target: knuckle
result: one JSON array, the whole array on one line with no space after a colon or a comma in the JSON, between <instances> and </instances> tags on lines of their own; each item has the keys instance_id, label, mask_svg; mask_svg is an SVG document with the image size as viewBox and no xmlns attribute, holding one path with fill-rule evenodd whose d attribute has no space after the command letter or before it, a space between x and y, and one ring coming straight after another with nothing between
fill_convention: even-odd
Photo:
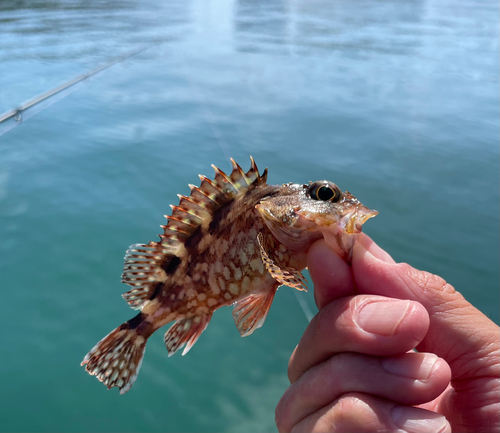
<instances>
[{"instance_id":1,"label":"knuckle","mask_svg":"<svg viewBox=\"0 0 500 433\"><path fill-rule=\"evenodd\" d=\"M386 411L379 407L381 402L377 399L368 395L362 393L352 392L344 395L339 399L336 405L335 422L338 431L348 432L347 431L369 432L373 431L382 432L388 431L388 427L389 423L385 414Z\"/></svg>"},{"instance_id":2,"label":"knuckle","mask_svg":"<svg viewBox=\"0 0 500 433\"><path fill-rule=\"evenodd\" d=\"M354 297L347 297L345 298L339 299L329 304L320 310L317 315L316 330L319 335L324 335L331 336L334 327L343 326L353 322L353 311L355 308L355 302L353 302Z\"/></svg>"},{"instance_id":3,"label":"knuckle","mask_svg":"<svg viewBox=\"0 0 500 433\"><path fill-rule=\"evenodd\" d=\"M289 417L287 407L288 407L287 400L287 396L286 391L285 393L278 403L275 410L275 422L279 432L287 431L286 427L287 427Z\"/></svg>"},{"instance_id":4,"label":"knuckle","mask_svg":"<svg viewBox=\"0 0 500 433\"><path fill-rule=\"evenodd\" d=\"M284 420L282 404L282 400L280 400L275 410L275 422L279 432L285 431L283 429Z\"/></svg>"},{"instance_id":5,"label":"knuckle","mask_svg":"<svg viewBox=\"0 0 500 433\"><path fill-rule=\"evenodd\" d=\"M297 406L303 404L304 397L296 387L292 385L293 386L288 387L278 403L275 410L275 422L280 432L290 431L295 421L297 414Z\"/></svg>"},{"instance_id":6,"label":"knuckle","mask_svg":"<svg viewBox=\"0 0 500 433\"><path fill-rule=\"evenodd\" d=\"M332 329L334 320L332 320L332 315L331 308L326 307L320 310L317 315L316 326L316 333L320 335L326 335L330 334Z\"/></svg>"},{"instance_id":7,"label":"knuckle","mask_svg":"<svg viewBox=\"0 0 500 433\"><path fill-rule=\"evenodd\" d=\"M442 291L450 292L454 292L455 290L451 285L446 282L443 278L437 275L430 273L426 271L421 271L414 268L410 265L406 263L401 263L398 265L405 275L424 292L444 292Z\"/></svg>"},{"instance_id":8,"label":"knuckle","mask_svg":"<svg viewBox=\"0 0 500 433\"><path fill-rule=\"evenodd\" d=\"M340 416L348 415L350 419L350 417L360 411L364 411L367 407L367 403L365 401L365 397L362 393L356 392L349 392L340 397L337 401L337 406Z\"/></svg>"}]
</instances>

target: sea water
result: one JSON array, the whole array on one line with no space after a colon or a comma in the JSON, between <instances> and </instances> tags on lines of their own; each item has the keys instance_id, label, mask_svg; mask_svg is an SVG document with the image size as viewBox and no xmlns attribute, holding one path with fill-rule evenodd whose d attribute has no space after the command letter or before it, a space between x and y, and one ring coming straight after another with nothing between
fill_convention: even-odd
<instances>
[{"instance_id":1,"label":"sea water","mask_svg":"<svg viewBox=\"0 0 500 433\"><path fill-rule=\"evenodd\" d=\"M498 323L499 288L498 3L475 0L367 1L288 0L190 0L4 1L0 3L0 113L134 49L150 48L105 70L70 94L0 136L0 279L2 287L0 386L0 429L4 431L101 431L254 432L275 431L274 407L287 386L287 361L307 325L307 311L316 312L313 293L300 293L302 307L290 288L280 288L264 327L248 338L241 339L227 307L218 311L189 355L168 357L160 331L150 339L139 379L129 393L120 397L115 389L108 391L79 366L83 356L101 337L135 314L119 296L128 288L120 282L124 252L130 244L155 240L178 193L189 194L188 183L197 183L199 173L212 177L211 163L228 172L231 156L247 170L252 154L261 170L268 166L270 184L330 179L379 212L363 229L396 259L442 276L476 306Z\"/></svg>"}]
</instances>

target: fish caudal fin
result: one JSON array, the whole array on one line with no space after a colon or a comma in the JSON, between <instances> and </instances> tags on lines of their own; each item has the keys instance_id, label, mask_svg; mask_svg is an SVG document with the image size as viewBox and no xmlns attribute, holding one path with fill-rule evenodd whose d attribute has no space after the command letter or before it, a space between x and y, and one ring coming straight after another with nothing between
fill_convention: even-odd
<instances>
[{"instance_id":1,"label":"fish caudal fin","mask_svg":"<svg viewBox=\"0 0 500 433\"><path fill-rule=\"evenodd\" d=\"M82 366L86 364L86 370L89 374L94 375L109 388L118 387L120 390L120 395L126 393L135 381L139 372L141 366L147 339L138 333L132 325L134 318L114 330L100 341L85 357L81 364Z\"/></svg>"}]
</instances>

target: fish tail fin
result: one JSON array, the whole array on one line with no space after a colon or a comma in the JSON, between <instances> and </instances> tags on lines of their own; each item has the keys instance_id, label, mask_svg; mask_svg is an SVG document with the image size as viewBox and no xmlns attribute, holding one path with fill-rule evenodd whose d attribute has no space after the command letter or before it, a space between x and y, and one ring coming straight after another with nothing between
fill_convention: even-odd
<instances>
[{"instance_id":1,"label":"fish tail fin","mask_svg":"<svg viewBox=\"0 0 500 433\"><path fill-rule=\"evenodd\" d=\"M94 375L109 389L117 386L120 390L120 394L126 393L131 387L135 381L140 370L147 340L147 336L144 336L139 333L137 327L138 322L142 322L140 313L136 318L124 323L114 330L95 345L82 361L81 366L86 365L86 370L89 374Z\"/></svg>"}]
</instances>

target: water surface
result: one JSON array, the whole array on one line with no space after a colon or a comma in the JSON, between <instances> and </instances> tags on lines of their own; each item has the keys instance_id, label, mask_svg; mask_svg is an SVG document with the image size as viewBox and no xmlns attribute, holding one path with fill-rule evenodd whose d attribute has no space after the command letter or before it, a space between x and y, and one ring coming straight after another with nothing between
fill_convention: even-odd
<instances>
[{"instance_id":1,"label":"water surface","mask_svg":"<svg viewBox=\"0 0 500 433\"><path fill-rule=\"evenodd\" d=\"M145 46L151 48L104 71L79 89L0 137L0 275L4 295L0 406L0 427L7 431L274 431L274 408L287 385L287 360L308 322L291 289L280 288L264 328L241 340L227 308L218 311L190 354L168 358L160 333L152 337L138 381L127 395L119 396L85 374L78 363L97 340L133 315L119 295L128 289L119 282L125 249L132 243L154 241L178 193L187 194L198 173L211 176L211 162L228 171L231 156L247 169L252 154L261 168L268 167L270 183L331 179L381 213L366 224L365 231L398 260L441 275L498 324L499 290L498 5L488 1L277 1L148 1L1 1L0 9L0 113L114 57ZM300 294L315 312L313 293Z\"/></svg>"}]
</instances>

